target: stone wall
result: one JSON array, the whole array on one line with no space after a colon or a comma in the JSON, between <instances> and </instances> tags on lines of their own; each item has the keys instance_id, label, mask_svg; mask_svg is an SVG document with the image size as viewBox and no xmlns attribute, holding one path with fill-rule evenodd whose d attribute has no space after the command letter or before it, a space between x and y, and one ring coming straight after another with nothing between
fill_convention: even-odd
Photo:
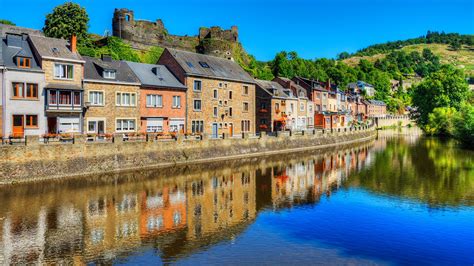
<instances>
[{"instance_id":1,"label":"stone wall","mask_svg":"<svg viewBox=\"0 0 474 266\"><path fill-rule=\"evenodd\" d=\"M57 143L45 144L39 142L38 138L29 137L26 144L6 145L0 147L0 184L40 180L101 173L122 170L135 170L147 168L223 160L236 158L302 151L320 148L325 148L371 140L375 137L375 131L369 128L350 131L333 132L311 131L295 134L287 132L278 132L277 137L271 137L264 134L258 137L250 137L246 134L239 138L210 139L198 140L185 139L179 136L173 141L157 141L150 138L146 141L139 142L123 141L121 135L116 136L113 142L95 143L86 143L84 136L77 136L73 144L61 144Z\"/></svg>"},{"instance_id":2,"label":"stone wall","mask_svg":"<svg viewBox=\"0 0 474 266\"><path fill-rule=\"evenodd\" d=\"M402 127L406 127L410 124L414 125L416 121L410 120L409 116L403 115L398 116L394 116L386 115L388 116L374 118L377 128L380 128L394 126L398 126L400 123Z\"/></svg>"}]
</instances>

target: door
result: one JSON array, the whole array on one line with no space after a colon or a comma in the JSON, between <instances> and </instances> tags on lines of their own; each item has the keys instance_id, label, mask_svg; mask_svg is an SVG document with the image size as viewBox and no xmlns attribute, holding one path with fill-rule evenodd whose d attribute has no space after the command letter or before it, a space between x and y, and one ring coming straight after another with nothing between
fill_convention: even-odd
<instances>
[{"instance_id":1,"label":"door","mask_svg":"<svg viewBox=\"0 0 474 266\"><path fill-rule=\"evenodd\" d=\"M218 125L217 123L213 123L212 126L212 136L213 138L217 138L218 136Z\"/></svg>"},{"instance_id":2,"label":"door","mask_svg":"<svg viewBox=\"0 0 474 266\"><path fill-rule=\"evenodd\" d=\"M24 116L22 115L13 115L13 125L12 132L14 137L23 137L24 133Z\"/></svg>"},{"instance_id":3,"label":"door","mask_svg":"<svg viewBox=\"0 0 474 266\"><path fill-rule=\"evenodd\" d=\"M231 122L229 125L229 135L232 136L233 136L234 130L233 125Z\"/></svg>"},{"instance_id":4,"label":"door","mask_svg":"<svg viewBox=\"0 0 474 266\"><path fill-rule=\"evenodd\" d=\"M54 134L57 133L57 118L55 117L50 117L47 119L48 127L48 133Z\"/></svg>"},{"instance_id":5,"label":"door","mask_svg":"<svg viewBox=\"0 0 474 266\"><path fill-rule=\"evenodd\" d=\"M97 128L98 134L104 134L105 132L105 122L101 120L97 121Z\"/></svg>"}]
</instances>

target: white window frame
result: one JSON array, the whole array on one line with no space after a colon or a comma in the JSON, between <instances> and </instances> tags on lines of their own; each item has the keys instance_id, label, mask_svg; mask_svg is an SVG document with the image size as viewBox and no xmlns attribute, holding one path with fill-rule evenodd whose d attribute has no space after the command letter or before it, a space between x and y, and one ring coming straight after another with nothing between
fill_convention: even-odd
<instances>
[{"instance_id":1,"label":"white window frame","mask_svg":"<svg viewBox=\"0 0 474 266\"><path fill-rule=\"evenodd\" d=\"M120 117L115 119L115 131L118 132L122 133L131 132L136 132L137 130L137 120L136 118L132 118ZM130 121L134 120L134 128L133 130L127 129L128 130L123 130L123 124L121 124L121 128L120 130L116 129L118 128L117 126L119 121L128 121L128 125Z\"/></svg>"},{"instance_id":2,"label":"white window frame","mask_svg":"<svg viewBox=\"0 0 474 266\"><path fill-rule=\"evenodd\" d=\"M193 111L196 111L201 112L202 110L202 100L200 99L193 99ZM198 101L200 102L200 108L198 109L195 108L195 102Z\"/></svg>"},{"instance_id":3,"label":"white window frame","mask_svg":"<svg viewBox=\"0 0 474 266\"><path fill-rule=\"evenodd\" d=\"M105 91L101 90L92 90L88 92L88 100L90 105L93 106L105 106ZM102 102L100 103L94 103L91 95L93 93L101 93L102 95Z\"/></svg>"},{"instance_id":4,"label":"white window frame","mask_svg":"<svg viewBox=\"0 0 474 266\"><path fill-rule=\"evenodd\" d=\"M63 80L73 80L74 78L74 66L73 64L55 63L54 62L53 71L53 75L54 79ZM62 74L64 74L64 77L57 75L56 71L56 67L58 67L59 66L66 66L66 71ZM72 68L72 77L68 77L67 75L69 66L70 67Z\"/></svg>"},{"instance_id":5,"label":"white window frame","mask_svg":"<svg viewBox=\"0 0 474 266\"><path fill-rule=\"evenodd\" d=\"M249 102L243 102L242 105L242 112L249 112L250 108ZM247 106L247 109L244 107Z\"/></svg>"},{"instance_id":6,"label":"white window frame","mask_svg":"<svg viewBox=\"0 0 474 266\"><path fill-rule=\"evenodd\" d=\"M202 80L194 80L193 83L193 91L196 92L202 92ZM199 88L200 87L198 91L196 88L196 83L199 83L200 84Z\"/></svg>"},{"instance_id":7,"label":"white window frame","mask_svg":"<svg viewBox=\"0 0 474 266\"><path fill-rule=\"evenodd\" d=\"M104 123L104 134L107 130L106 123L106 118L102 117L88 117L90 118L86 118L86 132L89 133L96 133L97 131L97 126L99 121L103 121ZM94 131L90 131L89 128L89 122L94 122L96 123Z\"/></svg>"},{"instance_id":8,"label":"white window frame","mask_svg":"<svg viewBox=\"0 0 474 266\"><path fill-rule=\"evenodd\" d=\"M103 73L103 78L108 79L116 79L116 71L112 70L104 70Z\"/></svg>"},{"instance_id":9,"label":"white window frame","mask_svg":"<svg viewBox=\"0 0 474 266\"><path fill-rule=\"evenodd\" d=\"M146 107L151 108L162 108L163 106L163 95L159 94L147 94L146 97ZM148 103L148 99L150 96L150 102L151 104ZM155 104L153 104L153 103L153 98L155 102Z\"/></svg>"},{"instance_id":10,"label":"white window frame","mask_svg":"<svg viewBox=\"0 0 474 266\"><path fill-rule=\"evenodd\" d=\"M117 91L115 95L116 95L116 102L115 100L116 106L127 107L136 107L137 103L137 93L133 92L125 92ZM130 104L124 104L124 96L122 95L126 95L129 94L130 100ZM134 100L132 103L132 95L134 95ZM117 102L119 101L120 103Z\"/></svg>"},{"instance_id":11,"label":"white window frame","mask_svg":"<svg viewBox=\"0 0 474 266\"><path fill-rule=\"evenodd\" d=\"M218 117L218 108L219 107L215 106L213 108L213 117Z\"/></svg>"},{"instance_id":12,"label":"white window frame","mask_svg":"<svg viewBox=\"0 0 474 266\"><path fill-rule=\"evenodd\" d=\"M204 131L204 120L192 120L191 123L191 129L192 133L203 133ZM195 127L199 127L203 130L199 131L195 130L197 128Z\"/></svg>"},{"instance_id":13,"label":"white window frame","mask_svg":"<svg viewBox=\"0 0 474 266\"><path fill-rule=\"evenodd\" d=\"M174 95L172 99L173 100L172 107L172 108L176 108L177 109L181 108L181 96L177 95ZM177 99L179 100L176 100Z\"/></svg>"}]
</instances>

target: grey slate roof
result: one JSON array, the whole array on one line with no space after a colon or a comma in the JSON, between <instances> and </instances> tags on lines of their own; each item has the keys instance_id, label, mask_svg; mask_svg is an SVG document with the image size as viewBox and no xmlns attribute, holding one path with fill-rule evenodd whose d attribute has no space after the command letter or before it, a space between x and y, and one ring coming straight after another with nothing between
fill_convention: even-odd
<instances>
[{"instance_id":1,"label":"grey slate roof","mask_svg":"<svg viewBox=\"0 0 474 266\"><path fill-rule=\"evenodd\" d=\"M255 83L251 76L236 63L230 60L207 55L200 54L168 48L166 48L184 70L187 75L203 77L216 78L226 80L237 81L249 83ZM208 68L203 66L203 63L208 65Z\"/></svg>"},{"instance_id":2,"label":"grey slate roof","mask_svg":"<svg viewBox=\"0 0 474 266\"><path fill-rule=\"evenodd\" d=\"M292 89L285 88L280 84L276 82L272 81L262 80L255 79L255 84L261 88L265 91L271 96L273 97L284 98L291 98L296 99L291 90Z\"/></svg>"},{"instance_id":3,"label":"grey slate roof","mask_svg":"<svg viewBox=\"0 0 474 266\"><path fill-rule=\"evenodd\" d=\"M44 35L41 31L28 28L25 28L17 26L8 25L4 24L0 24L0 37L5 37L6 33L11 33L20 34L25 33L23 34L34 35L42 36Z\"/></svg>"},{"instance_id":4,"label":"grey slate roof","mask_svg":"<svg viewBox=\"0 0 474 266\"><path fill-rule=\"evenodd\" d=\"M78 52L73 53L69 48L69 44L67 40L32 35L30 38L32 42L34 47L38 53L42 57L50 57L66 59L75 60L83 60Z\"/></svg>"},{"instance_id":5,"label":"grey slate roof","mask_svg":"<svg viewBox=\"0 0 474 266\"><path fill-rule=\"evenodd\" d=\"M186 89L186 87L178 81L174 75L170 72L166 66L140 63L126 61L128 65L138 78L143 86L156 87L176 88L181 89Z\"/></svg>"},{"instance_id":6,"label":"grey slate roof","mask_svg":"<svg viewBox=\"0 0 474 266\"><path fill-rule=\"evenodd\" d=\"M31 58L31 68L26 69L21 67L21 70L26 71L41 71L37 61L32 51L26 35L10 34L9 34L2 38L1 37L0 60L0 65L3 65L8 68L12 69L18 69L16 57L19 56L24 57Z\"/></svg>"},{"instance_id":7,"label":"grey slate roof","mask_svg":"<svg viewBox=\"0 0 474 266\"><path fill-rule=\"evenodd\" d=\"M135 83L139 83L139 79L137 77L133 72L125 61L111 60L111 62L105 61L99 58L84 56L83 59L85 60L84 71L84 79L89 80L96 80L110 82L118 82ZM115 79L108 79L103 77L103 70L116 70L116 75Z\"/></svg>"},{"instance_id":8,"label":"grey slate roof","mask_svg":"<svg viewBox=\"0 0 474 266\"><path fill-rule=\"evenodd\" d=\"M381 106L385 106L386 105L385 102L377 100L368 100L370 104L375 105Z\"/></svg>"}]
</instances>

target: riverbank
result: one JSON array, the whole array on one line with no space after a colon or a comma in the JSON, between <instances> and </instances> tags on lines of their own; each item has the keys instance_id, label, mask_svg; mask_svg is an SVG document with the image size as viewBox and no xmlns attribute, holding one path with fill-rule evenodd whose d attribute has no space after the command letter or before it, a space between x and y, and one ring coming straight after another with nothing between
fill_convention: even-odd
<instances>
[{"instance_id":1,"label":"riverbank","mask_svg":"<svg viewBox=\"0 0 474 266\"><path fill-rule=\"evenodd\" d=\"M146 138L135 141L125 140L119 136L112 142L96 142L90 143L79 138L75 141L67 144L52 143L46 144L37 140L29 140L26 145L9 145L0 147L0 184L7 184L73 177L129 170L138 170L217 161L274 154L296 152L334 147L367 141L375 138L377 132L372 128L357 128L357 130L328 131L316 130L301 132L280 132L275 136L268 136L264 134L257 136L250 136L246 134L239 138L230 138L225 135L223 139L195 138L189 139L178 137L173 140L160 140L153 138Z\"/></svg>"}]
</instances>

